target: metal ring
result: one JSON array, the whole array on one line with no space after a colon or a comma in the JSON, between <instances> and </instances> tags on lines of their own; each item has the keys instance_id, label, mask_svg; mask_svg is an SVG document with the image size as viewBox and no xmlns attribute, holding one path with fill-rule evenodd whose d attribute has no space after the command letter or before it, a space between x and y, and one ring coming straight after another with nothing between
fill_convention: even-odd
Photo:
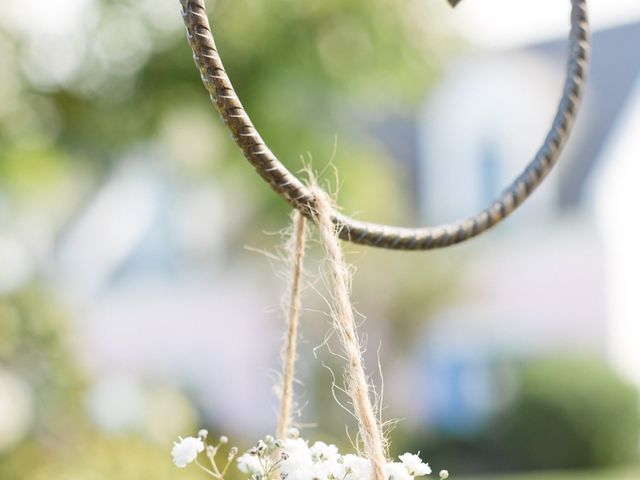
<instances>
[{"instance_id":1,"label":"metal ring","mask_svg":"<svg viewBox=\"0 0 640 480\"><path fill-rule=\"evenodd\" d=\"M566 80L555 118L542 146L528 166L492 204L474 216L448 224L433 227L413 228L394 227L355 220L337 211L332 216L339 230L340 238L359 244L398 250L426 250L445 247L460 243L477 236L499 223L521 205L540 184L556 163L572 127L582 97L589 58L589 27L586 8L586 0L571 0L572 6L569 57ZM258 173L282 198L313 221L314 198L309 189L278 160L268 147L252 123L233 87L218 53L207 16L204 0L180 0L188 39L205 86L235 142Z\"/></svg>"}]
</instances>

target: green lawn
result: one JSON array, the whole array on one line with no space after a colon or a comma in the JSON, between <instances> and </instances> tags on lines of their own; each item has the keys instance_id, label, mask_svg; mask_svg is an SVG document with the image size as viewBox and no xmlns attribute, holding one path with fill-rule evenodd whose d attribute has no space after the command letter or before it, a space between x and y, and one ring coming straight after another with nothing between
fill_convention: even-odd
<instances>
[{"instance_id":1,"label":"green lawn","mask_svg":"<svg viewBox=\"0 0 640 480\"><path fill-rule=\"evenodd\" d=\"M563 472L522 474L514 475L488 476L468 477L459 480L640 480L640 467L632 468L614 470L577 472ZM452 475L450 479L454 480L456 476Z\"/></svg>"}]
</instances>

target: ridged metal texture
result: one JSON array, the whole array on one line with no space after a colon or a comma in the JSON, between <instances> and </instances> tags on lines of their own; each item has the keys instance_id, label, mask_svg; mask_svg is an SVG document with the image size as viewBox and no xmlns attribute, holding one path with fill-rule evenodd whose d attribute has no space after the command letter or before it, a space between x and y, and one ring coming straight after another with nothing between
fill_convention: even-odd
<instances>
[{"instance_id":1,"label":"ridged metal texture","mask_svg":"<svg viewBox=\"0 0 640 480\"><path fill-rule=\"evenodd\" d=\"M571 29L569 39L569 57L566 81L553 123L542 145L528 166L494 202L476 215L444 225L419 228L403 228L359 221L335 211L333 217L342 239L360 244L383 248L401 250L426 250L446 247L466 241L483 233L503 220L519 207L542 182L556 163L570 132L582 97L589 58L589 27L586 8L586 0L571 0ZM182 13L193 55L205 86L235 142L258 173L286 202L313 220L314 198L307 186L288 170L270 150L254 126L237 95L227 74L215 44L206 11L204 0L181 0ZM449 0L454 5L459 1Z\"/></svg>"}]
</instances>

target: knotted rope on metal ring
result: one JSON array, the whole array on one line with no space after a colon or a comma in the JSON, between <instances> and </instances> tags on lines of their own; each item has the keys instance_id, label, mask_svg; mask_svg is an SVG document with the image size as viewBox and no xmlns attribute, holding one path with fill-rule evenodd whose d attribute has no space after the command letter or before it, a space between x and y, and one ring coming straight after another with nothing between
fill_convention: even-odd
<instances>
[{"instance_id":1,"label":"knotted rope on metal ring","mask_svg":"<svg viewBox=\"0 0 640 480\"><path fill-rule=\"evenodd\" d=\"M447 224L433 227L407 228L383 225L355 220L333 209L332 220L339 229L340 238L356 243L377 247L400 250L425 250L445 247L462 242L479 235L502 221L521 205L542 182L556 163L571 130L582 97L589 56L589 27L586 8L586 0L570 0L572 6L567 75L562 96L552 125L542 145L529 165L494 202L476 215ZM282 164L265 143L251 121L232 85L216 47L206 12L204 0L180 0L188 38L196 64L200 71L203 82L235 142L258 173L282 198L312 221L315 199L308 187L295 176ZM449 0L453 7L461 0Z\"/></svg>"}]
</instances>

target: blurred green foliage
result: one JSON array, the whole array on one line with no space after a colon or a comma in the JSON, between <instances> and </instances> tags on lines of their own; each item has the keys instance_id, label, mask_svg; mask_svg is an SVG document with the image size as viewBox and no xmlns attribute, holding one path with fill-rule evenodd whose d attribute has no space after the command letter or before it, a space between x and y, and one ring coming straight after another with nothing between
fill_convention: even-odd
<instances>
[{"instance_id":1,"label":"blurred green foliage","mask_svg":"<svg viewBox=\"0 0 640 480\"><path fill-rule=\"evenodd\" d=\"M557 470L620 469L611 472L611 478L636 478L637 469L624 470L638 461L638 440L640 436L640 397L636 388L623 380L603 360L578 357L552 358L521 361L511 360L509 369L514 372L513 395L505 400L503 408L492 417L481 431L463 436L453 436L441 432L407 428L395 447L402 451L422 450L427 458L438 459L439 464L451 466L460 475L471 473L546 470L550 472ZM585 473L585 478L610 478L597 474L592 477ZM579 472L574 475L568 474L567 478L583 478ZM549 473L549 479L555 479L554 473ZM633 471L633 476L624 476Z\"/></svg>"},{"instance_id":2,"label":"blurred green foliage","mask_svg":"<svg viewBox=\"0 0 640 480\"><path fill-rule=\"evenodd\" d=\"M72 355L66 315L60 306L42 288L34 287L17 294L3 297L0 301L0 366L19 376L27 384L35 402L35 413L33 435L42 439L63 436L78 427L84 426L83 417L76 414L82 406L83 375L76 365Z\"/></svg>"},{"instance_id":3,"label":"blurred green foliage","mask_svg":"<svg viewBox=\"0 0 640 480\"><path fill-rule=\"evenodd\" d=\"M436 40L429 27L437 24L423 2L391 0L366 1L220 0L209 6L215 35L233 82L255 122L273 149L294 171L302 167L300 155L312 154L315 168L322 170L333 155L335 136L340 138L334 161L340 170L346 207L385 217L394 214L400 222L407 207L397 180L402 180L386 162L388 155L373 138L363 135L367 113L355 114L365 105L368 111L412 112L431 83L449 46ZM55 61L33 46L50 39L53 46L58 38L38 37L38 31L1 30L0 43L7 80L0 96L0 164L13 157L22 159L26 170L41 153L75 162L74 168L90 171L98 179L129 149L139 142L160 142L183 168L220 179L230 174L246 185L259 184L226 134L200 82L180 22L178 2L96 1L91 13L74 26L73 42L60 51L79 57L75 67L58 75ZM256 215L287 208L263 185L249 201L258 208ZM388 190L388 207L367 189L363 192L359 185L369 185ZM30 175L33 184L54 173L37 165L38 175ZM13 180L0 168L0 182ZM236 164L241 172L234 174Z\"/></svg>"},{"instance_id":4,"label":"blurred green foliage","mask_svg":"<svg viewBox=\"0 0 640 480\"><path fill-rule=\"evenodd\" d=\"M575 471L564 471L539 473L519 474L512 474L483 476L463 477L460 480L634 480L640 477L640 467L630 467L628 468L621 468L601 470L600 469L585 471L581 470Z\"/></svg>"},{"instance_id":5,"label":"blurred green foliage","mask_svg":"<svg viewBox=\"0 0 640 480\"><path fill-rule=\"evenodd\" d=\"M520 378L517 397L506 416L500 420L502 432L499 436L508 457L517 469L545 468L549 469L602 467L623 464L637 459L640 434L640 398L636 389L622 380L607 365L594 361L566 360L554 360L526 366Z\"/></svg>"},{"instance_id":6,"label":"blurred green foliage","mask_svg":"<svg viewBox=\"0 0 640 480\"><path fill-rule=\"evenodd\" d=\"M12 452L0 464L0 478L12 479L47 480L137 480L142 479L167 480L172 479L191 480L207 478L202 472L194 468L177 471L165 449L156 446L135 438L125 437L108 438L96 436L66 438L57 445L50 445L44 449L42 445L30 444Z\"/></svg>"},{"instance_id":7,"label":"blurred green foliage","mask_svg":"<svg viewBox=\"0 0 640 480\"><path fill-rule=\"evenodd\" d=\"M28 413L31 417L17 442L2 446L0 450L0 479L67 480L107 479L136 480L142 478L165 479L180 478L186 480L203 478L203 474L195 468L177 472L169 456L170 443L158 442L142 436L122 435L111 436L97 430L90 421L86 411L86 386L83 373L74 362L68 320L63 310L43 288L34 287L17 294L0 298L0 395L5 395L4 375L8 372L20 379L27 388ZM9 414L15 414L25 406L13 404L11 408L20 407Z\"/></svg>"}]
</instances>

